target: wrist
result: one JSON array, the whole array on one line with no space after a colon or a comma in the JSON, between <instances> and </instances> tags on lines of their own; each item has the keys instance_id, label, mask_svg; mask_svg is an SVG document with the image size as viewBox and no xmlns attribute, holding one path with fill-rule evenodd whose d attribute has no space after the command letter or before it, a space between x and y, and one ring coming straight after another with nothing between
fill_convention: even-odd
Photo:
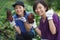
<instances>
[{"instance_id":1,"label":"wrist","mask_svg":"<svg viewBox=\"0 0 60 40\"><path fill-rule=\"evenodd\" d=\"M52 17L47 17L48 20L52 20L54 18Z\"/></svg>"},{"instance_id":2,"label":"wrist","mask_svg":"<svg viewBox=\"0 0 60 40\"><path fill-rule=\"evenodd\" d=\"M26 23L26 19L22 22Z\"/></svg>"},{"instance_id":3,"label":"wrist","mask_svg":"<svg viewBox=\"0 0 60 40\"><path fill-rule=\"evenodd\" d=\"M26 22L26 18L25 17L21 17L21 19L20 20L24 22Z\"/></svg>"},{"instance_id":4,"label":"wrist","mask_svg":"<svg viewBox=\"0 0 60 40\"><path fill-rule=\"evenodd\" d=\"M36 27L37 29L37 26L35 22L33 25L34 30Z\"/></svg>"},{"instance_id":5,"label":"wrist","mask_svg":"<svg viewBox=\"0 0 60 40\"><path fill-rule=\"evenodd\" d=\"M14 21L10 22L11 27L12 26L15 26L16 22L15 24L15 21Z\"/></svg>"},{"instance_id":6,"label":"wrist","mask_svg":"<svg viewBox=\"0 0 60 40\"><path fill-rule=\"evenodd\" d=\"M47 21L52 22L54 20L49 20Z\"/></svg>"}]
</instances>

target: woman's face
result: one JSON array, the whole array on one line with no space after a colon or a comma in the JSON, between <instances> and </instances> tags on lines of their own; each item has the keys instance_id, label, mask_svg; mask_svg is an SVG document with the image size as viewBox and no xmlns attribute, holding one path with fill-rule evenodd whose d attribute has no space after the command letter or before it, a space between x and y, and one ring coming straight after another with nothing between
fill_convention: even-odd
<instances>
[{"instance_id":1,"label":"woman's face","mask_svg":"<svg viewBox=\"0 0 60 40\"><path fill-rule=\"evenodd\" d=\"M15 8L15 10L18 15L22 15L24 12L25 8L19 5L16 5Z\"/></svg>"},{"instance_id":2,"label":"woman's face","mask_svg":"<svg viewBox=\"0 0 60 40\"><path fill-rule=\"evenodd\" d=\"M39 16L43 16L45 14L46 10L46 8L40 3L38 3L36 8L35 11Z\"/></svg>"}]
</instances>

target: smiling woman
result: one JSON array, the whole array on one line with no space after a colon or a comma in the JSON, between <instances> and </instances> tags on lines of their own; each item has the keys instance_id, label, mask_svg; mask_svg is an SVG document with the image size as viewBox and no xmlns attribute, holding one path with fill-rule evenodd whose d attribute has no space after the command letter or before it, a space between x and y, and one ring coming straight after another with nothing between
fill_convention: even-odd
<instances>
[{"instance_id":1,"label":"smiling woman","mask_svg":"<svg viewBox=\"0 0 60 40\"><path fill-rule=\"evenodd\" d=\"M35 2L33 6L33 11L40 16L41 16L40 23L38 27L40 29L40 33L38 34L41 34L41 38L43 38L40 40L60 40L60 37L59 39L60 35L60 29L59 31L60 25L59 26L60 22L58 15L56 14L55 13L53 9L48 10L48 6L47 5L44 1L45 0L38 0L36 1ZM37 32L38 32L38 31L37 30Z\"/></svg>"},{"instance_id":2,"label":"smiling woman","mask_svg":"<svg viewBox=\"0 0 60 40\"><path fill-rule=\"evenodd\" d=\"M23 2L19 1L18 1L14 4L13 5L14 9L16 13L13 17L13 21L12 19L12 21L10 21L10 23L14 28L16 32L16 40L32 40L33 36L34 38L34 33L35 33L33 28L32 27L27 21L28 16L30 15L31 18L31 16L33 14L30 14L25 11L25 7ZM14 19L18 19L19 17L19 20L14 20ZM11 20L12 18L10 19L9 17L9 20ZM12 16L8 16L10 17ZM9 12L8 11L8 13L9 13ZM30 22L31 22L31 21L30 20ZM30 18L29 18L29 19L30 19Z\"/></svg>"}]
</instances>

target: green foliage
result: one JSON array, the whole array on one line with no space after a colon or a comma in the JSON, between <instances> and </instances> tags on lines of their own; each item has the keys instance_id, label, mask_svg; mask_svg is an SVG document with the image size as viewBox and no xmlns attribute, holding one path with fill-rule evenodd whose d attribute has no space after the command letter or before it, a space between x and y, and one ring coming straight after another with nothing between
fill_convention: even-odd
<instances>
[{"instance_id":1,"label":"green foliage","mask_svg":"<svg viewBox=\"0 0 60 40\"><path fill-rule=\"evenodd\" d=\"M60 10L60 0L44 0L48 5L50 9L51 7L56 10ZM27 3L31 5L33 5L33 4L35 0L27 0Z\"/></svg>"},{"instance_id":2,"label":"green foliage","mask_svg":"<svg viewBox=\"0 0 60 40\"><path fill-rule=\"evenodd\" d=\"M52 7L53 8L56 10L60 10L60 0L52 0L54 1L50 0L46 0L47 3L50 8Z\"/></svg>"},{"instance_id":3,"label":"green foliage","mask_svg":"<svg viewBox=\"0 0 60 40\"><path fill-rule=\"evenodd\" d=\"M9 9L12 11L12 15L15 11L13 9L12 4L17 1L21 1L19 0L0 0L0 40L15 40L15 39L14 35L15 37L15 32L14 28L10 25L6 17L6 10ZM26 11L33 13L35 16L35 18L38 26L39 22L40 17L36 15L33 11L32 5L34 0L24 0L26 1L23 0L25 4ZM56 0L55 1L51 1L51 3L52 4L49 3L50 1L51 0L47 0L46 2L50 4L51 6L53 6L54 9L57 8L59 9L60 7L59 8L60 5L59 0L56 4ZM37 33L35 38L37 38L37 40L40 40L39 36L37 36ZM54 2L54 3L53 4L53 2ZM56 6L55 7L55 5L56 5ZM60 12L59 11L59 13L60 13Z\"/></svg>"},{"instance_id":4,"label":"green foliage","mask_svg":"<svg viewBox=\"0 0 60 40\"><path fill-rule=\"evenodd\" d=\"M26 1L29 5L33 5L34 1L35 0L26 0Z\"/></svg>"},{"instance_id":5,"label":"green foliage","mask_svg":"<svg viewBox=\"0 0 60 40\"><path fill-rule=\"evenodd\" d=\"M28 5L30 4L25 4L26 11L33 13L33 9L32 6Z\"/></svg>"},{"instance_id":6,"label":"green foliage","mask_svg":"<svg viewBox=\"0 0 60 40\"><path fill-rule=\"evenodd\" d=\"M8 0L10 1L6 0L4 1L2 0L0 2L0 40L15 40L15 36L14 38L15 34L15 31L14 30L10 25L7 19L6 18L6 11L8 7L10 10L11 5L15 2L13 1L12 1Z\"/></svg>"}]
</instances>

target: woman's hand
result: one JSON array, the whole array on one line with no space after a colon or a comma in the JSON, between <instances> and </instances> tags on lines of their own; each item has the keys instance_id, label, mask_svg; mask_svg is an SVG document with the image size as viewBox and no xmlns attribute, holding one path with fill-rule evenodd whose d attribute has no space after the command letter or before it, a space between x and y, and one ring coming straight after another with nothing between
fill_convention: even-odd
<instances>
[{"instance_id":1,"label":"woman's hand","mask_svg":"<svg viewBox=\"0 0 60 40\"><path fill-rule=\"evenodd\" d=\"M50 9L52 10L48 10L46 13L46 16L48 20L50 20L54 18L52 17L54 13L53 9Z\"/></svg>"},{"instance_id":2,"label":"woman's hand","mask_svg":"<svg viewBox=\"0 0 60 40\"><path fill-rule=\"evenodd\" d=\"M21 21L26 22L26 18L25 17L21 17L20 19Z\"/></svg>"}]
</instances>

